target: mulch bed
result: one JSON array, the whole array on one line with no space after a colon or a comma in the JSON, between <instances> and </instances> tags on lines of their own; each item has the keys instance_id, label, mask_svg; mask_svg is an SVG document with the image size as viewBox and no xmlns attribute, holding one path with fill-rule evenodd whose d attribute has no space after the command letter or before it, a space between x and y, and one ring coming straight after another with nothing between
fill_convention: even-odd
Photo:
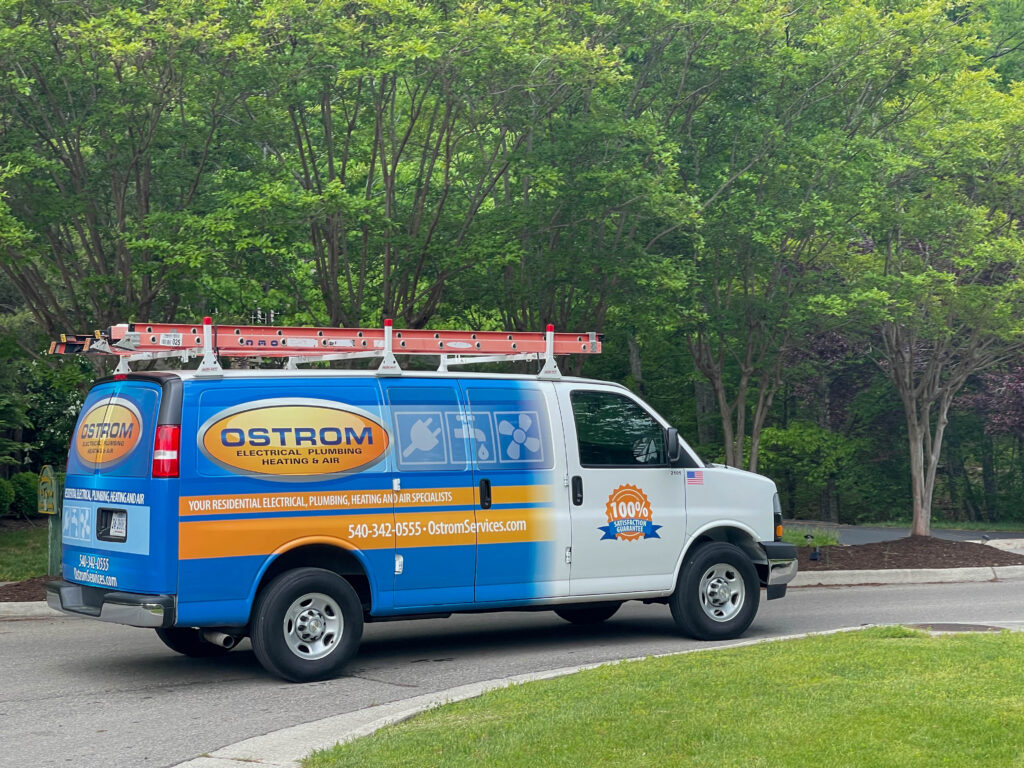
<instances>
[{"instance_id":1,"label":"mulch bed","mask_svg":"<svg viewBox=\"0 0 1024 768\"><path fill-rule=\"evenodd\" d=\"M42 601L46 599L44 584L54 578L45 576L0 586L0 602L25 602Z\"/></svg>"},{"instance_id":2,"label":"mulch bed","mask_svg":"<svg viewBox=\"0 0 1024 768\"><path fill-rule=\"evenodd\" d=\"M945 540L931 537L907 537L891 541L858 545L821 547L819 561L809 560L812 548L799 547L799 571L826 570L861 570L977 567L1013 565L1024 565L1024 555L1004 551L985 544Z\"/></svg>"},{"instance_id":3,"label":"mulch bed","mask_svg":"<svg viewBox=\"0 0 1024 768\"><path fill-rule=\"evenodd\" d=\"M1024 565L1024 556L976 543L952 541L928 537L908 537L892 541L860 545L821 547L819 561L810 561L811 548L798 547L800 571L825 570L862 570L971 567L982 566ZM41 577L0 587L0 602L45 601L45 584L51 577Z\"/></svg>"}]
</instances>

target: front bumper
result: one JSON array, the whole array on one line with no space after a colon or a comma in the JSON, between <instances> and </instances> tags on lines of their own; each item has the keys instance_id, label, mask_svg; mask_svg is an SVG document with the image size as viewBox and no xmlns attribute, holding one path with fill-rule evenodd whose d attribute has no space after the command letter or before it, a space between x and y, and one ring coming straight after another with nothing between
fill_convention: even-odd
<instances>
[{"instance_id":1,"label":"front bumper","mask_svg":"<svg viewBox=\"0 0 1024 768\"><path fill-rule=\"evenodd\" d=\"M796 577L798 569L797 551L795 545L782 542L760 542L760 546L764 550L767 561L766 567L762 574L762 585L767 588L767 600L782 598L786 593L786 585Z\"/></svg>"},{"instance_id":2,"label":"front bumper","mask_svg":"<svg viewBox=\"0 0 1024 768\"><path fill-rule=\"evenodd\" d=\"M86 616L104 621L138 627L157 628L174 626L175 602L173 595L154 595L111 591L98 587L82 585L61 580L47 583L47 602L50 607L68 614Z\"/></svg>"}]
</instances>

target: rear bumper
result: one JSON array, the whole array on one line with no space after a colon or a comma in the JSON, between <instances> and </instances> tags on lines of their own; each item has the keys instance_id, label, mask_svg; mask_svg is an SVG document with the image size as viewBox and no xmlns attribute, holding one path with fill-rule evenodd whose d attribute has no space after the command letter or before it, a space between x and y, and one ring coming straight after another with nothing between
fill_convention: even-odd
<instances>
[{"instance_id":1,"label":"rear bumper","mask_svg":"<svg viewBox=\"0 0 1024 768\"><path fill-rule=\"evenodd\" d=\"M786 585L796 577L798 569L797 551L794 545L781 542L760 542L760 546L764 550L767 561L767 566L762 577L762 585L767 587L767 600L782 598L786 593Z\"/></svg>"},{"instance_id":2,"label":"rear bumper","mask_svg":"<svg viewBox=\"0 0 1024 768\"><path fill-rule=\"evenodd\" d=\"M74 615L86 616L103 621L138 627L157 628L173 626L175 615L175 600L173 595L155 595L110 591L102 588L82 585L60 580L46 584L48 605L57 610Z\"/></svg>"}]
</instances>

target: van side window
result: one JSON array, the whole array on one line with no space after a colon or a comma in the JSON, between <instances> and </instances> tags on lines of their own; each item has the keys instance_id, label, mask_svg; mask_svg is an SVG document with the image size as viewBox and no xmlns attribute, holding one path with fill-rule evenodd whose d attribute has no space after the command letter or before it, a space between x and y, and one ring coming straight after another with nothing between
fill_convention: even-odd
<instances>
[{"instance_id":1,"label":"van side window","mask_svg":"<svg viewBox=\"0 0 1024 768\"><path fill-rule=\"evenodd\" d=\"M396 443L395 457L399 471L439 472L464 470L467 466L466 437L460 430L462 411L455 386L441 382L429 386L406 386L404 382L387 382L387 398L390 406Z\"/></svg>"},{"instance_id":2,"label":"van side window","mask_svg":"<svg viewBox=\"0 0 1024 768\"><path fill-rule=\"evenodd\" d=\"M594 391L572 391L571 398L577 435L580 464L585 467L615 466L620 467L642 466L646 467L667 466L664 430L660 423L634 401L617 393Z\"/></svg>"},{"instance_id":3,"label":"van side window","mask_svg":"<svg viewBox=\"0 0 1024 768\"><path fill-rule=\"evenodd\" d=\"M477 467L488 472L495 470L535 470L550 469L554 466L546 402L540 391L528 386L485 386L483 382L475 383L466 390L469 401L471 423L466 425L473 448L473 454Z\"/></svg>"}]
</instances>

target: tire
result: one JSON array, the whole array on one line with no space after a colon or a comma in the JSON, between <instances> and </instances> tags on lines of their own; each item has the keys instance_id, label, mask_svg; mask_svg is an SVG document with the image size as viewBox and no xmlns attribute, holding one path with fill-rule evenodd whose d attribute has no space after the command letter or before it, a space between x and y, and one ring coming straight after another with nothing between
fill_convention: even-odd
<instances>
[{"instance_id":1,"label":"tire","mask_svg":"<svg viewBox=\"0 0 1024 768\"><path fill-rule=\"evenodd\" d=\"M261 665L271 674L293 682L305 682L336 677L358 648L363 630L363 610L358 596L348 581L334 572L317 568L299 568L279 574L259 594L254 607L250 636L254 652Z\"/></svg>"},{"instance_id":2,"label":"tire","mask_svg":"<svg viewBox=\"0 0 1024 768\"><path fill-rule=\"evenodd\" d=\"M615 614L622 605L618 602L603 602L588 604L562 607L554 609L555 614L568 622L579 625L591 625L600 623L605 621Z\"/></svg>"},{"instance_id":3,"label":"tire","mask_svg":"<svg viewBox=\"0 0 1024 768\"><path fill-rule=\"evenodd\" d=\"M167 647L176 652L192 658L203 658L218 657L227 653L231 649L201 639L200 629L171 627L173 628L157 628L155 632L159 638Z\"/></svg>"},{"instance_id":4,"label":"tire","mask_svg":"<svg viewBox=\"0 0 1024 768\"><path fill-rule=\"evenodd\" d=\"M679 630L684 634L699 640L719 640L737 638L747 630L757 611L760 594L760 586L755 567L746 554L737 546L723 542L711 542L699 546L688 557L681 570L676 589L669 601L672 615Z\"/></svg>"}]
</instances>

